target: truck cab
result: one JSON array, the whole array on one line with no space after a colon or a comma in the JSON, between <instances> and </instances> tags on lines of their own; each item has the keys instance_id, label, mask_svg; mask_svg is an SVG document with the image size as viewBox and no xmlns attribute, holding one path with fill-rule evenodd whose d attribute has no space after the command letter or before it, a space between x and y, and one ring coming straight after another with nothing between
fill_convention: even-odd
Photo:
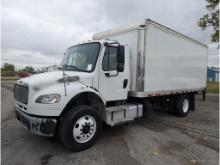
<instances>
[{"instance_id":1,"label":"truck cab","mask_svg":"<svg viewBox=\"0 0 220 165\"><path fill-rule=\"evenodd\" d=\"M127 45L121 45L117 42L108 40L104 40L100 41L85 42L68 48L64 54L60 70L51 72L37 74L29 77L18 80L15 85L15 100L16 112L18 120L34 134L46 136L50 137L55 135L55 131L62 132L60 136L66 147L75 150L85 148L88 146L87 142L92 143L87 139L93 136L95 142L95 132L90 132L93 124L93 131L99 132L103 121L108 124L113 125L121 121L120 116L113 120L114 108L111 112L107 113L106 109L108 104L113 104L118 101L127 99L130 85L130 67L128 47ZM90 116L86 114L74 123L78 126L75 131L72 127L73 122L71 123L65 123L71 115L71 112L78 116L78 111L81 113L89 110L94 113ZM69 135L69 131L68 126L72 129L71 133L77 132L72 141L66 139ZM76 147L75 143L81 143L80 147ZM131 119L138 116L130 116ZM128 109L128 105L124 110ZM72 118L68 120L73 120Z\"/></svg>"}]
</instances>

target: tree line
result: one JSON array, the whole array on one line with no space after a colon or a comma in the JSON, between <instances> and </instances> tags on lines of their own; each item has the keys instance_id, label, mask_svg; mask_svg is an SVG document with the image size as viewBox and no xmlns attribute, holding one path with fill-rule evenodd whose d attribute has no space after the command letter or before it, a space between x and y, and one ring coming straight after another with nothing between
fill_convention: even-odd
<instances>
[{"instance_id":1,"label":"tree line","mask_svg":"<svg viewBox=\"0 0 220 165\"><path fill-rule=\"evenodd\" d=\"M4 77L11 77L18 76L22 77L27 75L29 74L33 74L37 72L35 70L34 67L30 66L30 65L20 69L16 69L14 65L9 63L4 63L3 67L1 67L1 76Z\"/></svg>"}]
</instances>

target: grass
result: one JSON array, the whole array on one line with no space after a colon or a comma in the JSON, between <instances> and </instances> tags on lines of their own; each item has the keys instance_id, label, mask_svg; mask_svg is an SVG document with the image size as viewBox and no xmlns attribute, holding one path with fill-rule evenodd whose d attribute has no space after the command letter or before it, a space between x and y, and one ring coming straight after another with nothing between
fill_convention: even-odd
<instances>
[{"instance_id":1,"label":"grass","mask_svg":"<svg viewBox=\"0 0 220 165\"><path fill-rule=\"evenodd\" d=\"M19 77L1 77L1 81L15 81L21 78Z\"/></svg>"},{"instance_id":2,"label":"grass","mask_svg":"<svg viewBox=\"0 0 220 165\"><path fill-rule=\"evenodd\" d=\"M213 93L218 94L219 92L219 83L215 82L207 82L207 87L206 91L207 89L207 93Z\"/></svg>"}]
</instances>

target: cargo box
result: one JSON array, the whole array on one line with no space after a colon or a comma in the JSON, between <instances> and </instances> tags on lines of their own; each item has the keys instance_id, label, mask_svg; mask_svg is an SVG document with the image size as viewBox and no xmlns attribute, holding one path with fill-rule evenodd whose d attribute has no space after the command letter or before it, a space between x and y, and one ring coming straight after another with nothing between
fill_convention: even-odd
<instances>
[{"instance_id":1,"label":"cargo box","mask_svg":"<svg viewBox=\"0 0 220 165\"><path fill-rule=\"evenodd\" d=\"M143 97L154 95L163 95L187 91L200 91L206 87L206 81L208 53L208 49L206 45L182 34L155 22L151 20L147 19L142 21L119 28L114 29L95 34L93 37L94 40L106 39L107 40L115 40L124 45L128 45L129 49L131 66L131 85L129 94L132 96Z\"/></svg>"}]
</instances>

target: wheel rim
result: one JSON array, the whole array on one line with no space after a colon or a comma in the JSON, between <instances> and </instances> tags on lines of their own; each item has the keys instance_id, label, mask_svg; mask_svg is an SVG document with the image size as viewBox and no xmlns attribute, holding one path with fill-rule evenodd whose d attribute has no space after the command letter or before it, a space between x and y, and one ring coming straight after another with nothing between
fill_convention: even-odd
<instances>
[{"instance_id":1,"label":"wheel rim","mask_svg":"<svg viewBox=\"0 0 220 165\"><path fill-rule=\"evenodd\" d=\"M183 111L185 114L188 110L189 108L189 103L188 99L184 99L183 102Z\"/></svg>"},{"instance_id":2,"label":"wheel rim","mask_svg":"<svg viewBox=\"0 0 220 165\"><path fill-rule=\"evenodd\" d=\"M92 116L88 115L83 115L85 116L80 117L76 122L74 125L73 130L73 136L76 141L80 143L85 143L89 141L94 135L96 131L96 121Z\"/></svg>"}]
</instances>

